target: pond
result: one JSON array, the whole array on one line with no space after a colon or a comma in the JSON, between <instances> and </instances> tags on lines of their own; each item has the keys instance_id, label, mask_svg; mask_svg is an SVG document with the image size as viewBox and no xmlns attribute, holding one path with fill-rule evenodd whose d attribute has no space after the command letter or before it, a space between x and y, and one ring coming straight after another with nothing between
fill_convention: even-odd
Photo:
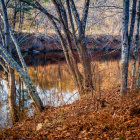
<instances>
[{"instance_id":1,"label":"pond","mask_svg":"<svg viewBox=\"0 0 140 140\"><path fill-rule=\"evenodd\" d=\"M36 87L40 97L43 102L44 105L53 106L55 106L54 107L72 103L80 98L80 96L77 91L73 81L67 65L63 62L59 62L54 64L38 65L28 66L28 72ZM91 67L92 73L93 85L96 91L101 91L101 97L105 90L117 88L117 91L120 87L120 67L121 65L120 60L106 60L104 61L92 61ZM26 116L30 116L34 114L34 110L31 106L32 101L29 96L25 87L21 81L19 79L17 73L16 76L16 82L17 88L16 101L18 113L18 115L22 121ZM3 79L1 79L0 82L0 130L10 127L12 125L10 115L8 103L8 98L7 96L5 83ZM131 67L129 67L129 73L128 77L130 82L131 74ZM82 73L82 69L81 64L78 64L78 68ZM132 61L131 60L130 65L131 66L132 65Z\"/></svg>"},{"instance_id":2,"label":"pond","mask_svg":"<svg viewBox=\"0 0 140 140\"><path fill-rule=\"evenodd\" d=\"M36 66L32 66L28 67L29 74L34 82L40 97L43 102L44 106L48 105L49 106L54 106L54 107L63 105L68 104L70 104L76 100L79 99L79 95L75 87L71 76L66 65L64 64L50 64L52 65ZM26 116L30 116L34 114L35 110L31 107L32 100L30 98L24 85L19 79L17 75L16 76L16 85L17 89L16 102L17 106L18 114L20 117L20 119L22 119ZM11 127L12 123L11 121L9 108L8 103L8 97L6 91L6 86L5 82L2 78L0 81L0 130Z\"/></svg>"}]
</instances>

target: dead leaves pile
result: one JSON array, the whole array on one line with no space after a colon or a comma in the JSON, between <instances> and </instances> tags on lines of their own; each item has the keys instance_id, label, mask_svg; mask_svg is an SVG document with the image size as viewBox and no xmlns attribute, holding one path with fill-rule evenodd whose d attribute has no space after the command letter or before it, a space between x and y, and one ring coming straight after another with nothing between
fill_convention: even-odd
<instances>
[{"instance_id":1,"label":"dead leaves pile","mask_svg":"<svg viewBox=\"0 0 140 140\"><path fill-rule=\"evenodd\" d=\"M0 138L19 139L57 139L95 139L99 140L101 139L108 140L112 139L115 140L119 140L132 139L136 140L140 139L140 92L135 92L122 99L120 97L118 92L114 90L105 92L105 91L101 93L101 97L95 99L93 95L87 95L83 96L80 100L74 102L73 104L55 108L51 107L47 107L41 114L35 115L17 124L11 128L4 131L0 134ZM104 100L104 106L101 105ZM98 93L96 93L96 97L98 97Z\"/></svg>"}]
</instances>

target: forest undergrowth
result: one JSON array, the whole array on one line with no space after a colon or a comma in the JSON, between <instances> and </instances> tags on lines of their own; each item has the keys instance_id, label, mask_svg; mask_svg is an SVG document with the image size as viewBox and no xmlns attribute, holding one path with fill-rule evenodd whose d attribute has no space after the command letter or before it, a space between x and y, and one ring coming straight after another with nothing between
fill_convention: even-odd
<instances>
[{"instance_id":1,"label":"forest undergrowth","mask_svg":"<svg viewBox=\"0 0 140 140\"><path fill-rule=\"evenodd\" d=\"M106 90L98 92L93 92L93 94L83 95L82 94L81 98L70 105L66 105L58 107L52 107L46 106L44 111L40 114L36 114L33 116L29 117L13 126L12 128L4 130L0 135L0 139L6 139L4 138L13 139L23 139L21 140L28 139L56 139L54 140L61 139L90 139L101 140L99 139L108 140L136 140L140 139L140 91L133 91L132 93L128 93L127 97L120 98L120 94L119 87L111 90Z\"/></svg>"}]
</instances>

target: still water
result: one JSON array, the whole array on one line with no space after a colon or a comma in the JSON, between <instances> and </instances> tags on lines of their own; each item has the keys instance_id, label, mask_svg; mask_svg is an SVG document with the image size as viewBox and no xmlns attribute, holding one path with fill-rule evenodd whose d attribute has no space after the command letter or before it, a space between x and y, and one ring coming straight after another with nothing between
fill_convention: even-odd
<instances>
[{"instance_id":1,"label":"still water","mask_svg":"<svg viewBox=\"0 0 140 140\"><path fill-rule=\"evenodd\" d=\"M39 95L42 100L44 105L54 106L54 107L63 105L68 104L70 104L81 97L78 94L73 82L71 74L70 74L67 66L68 65L59 63L60 64L50 64L42 66L41 65L37 65L28 67L28 71L30 76L34 83L37 88ZM109 60L111 61L94 61L94 63L92 63L92 76L94 88L98 91L102 91L110 89L112 89L120 87L120 61L115 61ZM17 75L16 76L16 88L17 86L16 100L17 110L19 110L18 115L20 119L24 119L24 117L33 115L34 111L34 109L29 105L32 101L29 96L25 87L21 81L19 79ZM7 128L11 126L11 121L8 104L8 98L7 96L5 83L3 79L0 79L0 130ZM80 65L78 65L80 71L81 69L81 65ZM128 72L131 73L131 67ZM130 73L129 75L129 81L130 79ZM102 92L99 93L103 94Z\"/></svg>"},{"instance_id":2,"label":"still water","mask_svg":"<svg viewBox=\"0 0 140 140\"><path fill-rule=\"evenodd\" d=\"M55 65L40 66L32 67L34 66L28 67L29 74L31 78L35 84L40 97L43 102L44 105L54 106L54 107L63 105L68 104L70 104L76 100L80 98L75 87L71 76L66 65L59 64ZM23 83L19 80L18 76L16 76L16 80L17 92L16 99L17 109L21 111L19 112L24 112L24 115L20 113L20 118L23 119L26 113L26 116L30 116L34 114L34 109L29 105L32 101L29 96ZM0 78L0 130L5 129L3 128L8 128L12 125L8 103L8 98L6 90L6 85L4 80Z\"/></svg>"}]
</instances>

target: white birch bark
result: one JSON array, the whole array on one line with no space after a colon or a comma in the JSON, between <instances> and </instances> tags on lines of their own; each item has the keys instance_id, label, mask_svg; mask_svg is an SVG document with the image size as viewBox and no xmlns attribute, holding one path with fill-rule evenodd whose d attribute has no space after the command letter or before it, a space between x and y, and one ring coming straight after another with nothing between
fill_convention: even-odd
<instances>
[{"instance_id":1,"label":"white birch bark","mask_svg":"<svg viewBox=\"0 0 140 140\"><path fill-rule=\"evenodd\" d=\"M36 88L34 84L30 78L27 72L22 69L19 65L11 56L1 44L0 45L0 57L4 60L6 64L12 68L13 70L17 71L18 74L24 83L28 91L30 96L34 102L36 106L37 111L41 112L43 109L43 104L36 90Z\"/></svg>"},{"instance_id":2,"label":"white birch bark","mask_svg":"<svg viewBox=\"0 0 140 140\"><path fill-rule=\"evenodd\" d=\"M136 70L136 64L138 53L139 38L139 31L140 17L140 0L139 0L138 7L137 20L137 29L135 39L135 44L134 57L132 69L132 73L131 84L131 90L132 90L134 86L134 82Z\"/></svg>"},{"instance_id":3,"label":"white birch bark","mask_svg":"<svg viewBox=\"0 0 140 140\"><path fill-rule=\"evenodd\" d=\"M15 79L14 70L12 69L8 66L8 77L7 81L8 81L6 85L7 86L8 100L10 111L13 124L17 122L18 120L17 112L16 107L16 102L15 98L16 94L16 90ZM4 46L11 55L11 47L9 47L10 41L9 26L8 20L7 11L4 0L2 0L0 1L1 7L1 9L3 14L4 32Z\"/></svg>"},{"instance_id":4,"label":"white birch bark","mask_svg":"<svg viewBox=\"0 0 140 140\"><path fill-rule=\"evenodd\" d=\"M121 96L125 94L126 94L127 90L127 77L128 67L127 63L128 59L128 33L129 17L129 0L123 0L123 17L122 22L123 20L122 27L122 46L121 61L121 88L120 92Z\"/></svg>"}]
</instances>

